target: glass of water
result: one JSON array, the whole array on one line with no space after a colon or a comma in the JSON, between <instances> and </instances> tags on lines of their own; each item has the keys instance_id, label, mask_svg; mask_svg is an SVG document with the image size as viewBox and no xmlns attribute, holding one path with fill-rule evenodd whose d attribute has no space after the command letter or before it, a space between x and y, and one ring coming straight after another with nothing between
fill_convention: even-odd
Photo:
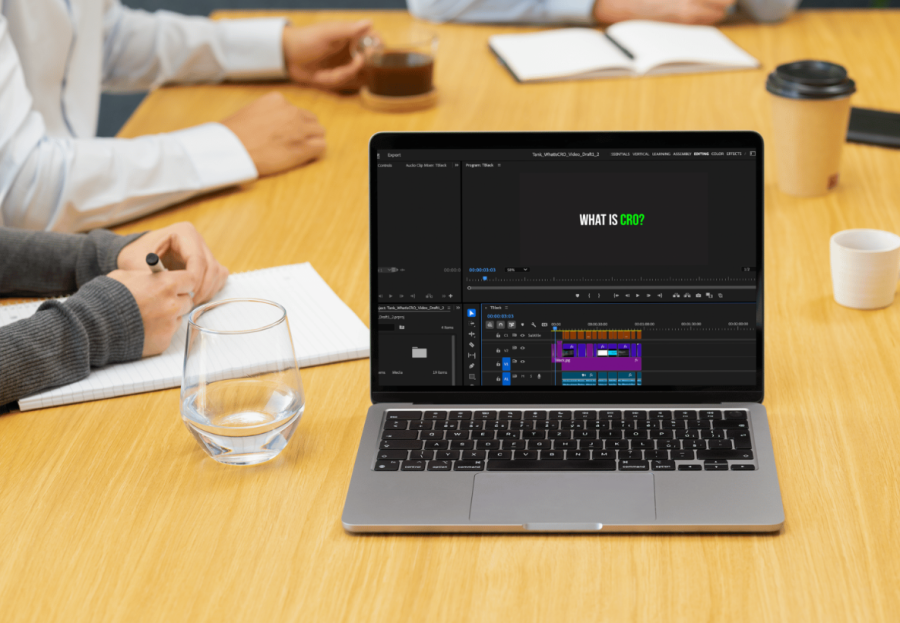
<instances>
[{"instance_id":1,"label":"glass of water","mask_svg":"<svg viewBox=\"0 0 900 623\"><path fill-rule=\"evenodd\" d=\"M270 301L253 299L230 299L207 304L194 310L189 317L181 395L181 415L188 429L208 454L218 462L235 465L253 465L272 459L284 449L297 427L304 408L304 394L294 352L286 311L281 305Z\"/></svg>"}]
</instances>

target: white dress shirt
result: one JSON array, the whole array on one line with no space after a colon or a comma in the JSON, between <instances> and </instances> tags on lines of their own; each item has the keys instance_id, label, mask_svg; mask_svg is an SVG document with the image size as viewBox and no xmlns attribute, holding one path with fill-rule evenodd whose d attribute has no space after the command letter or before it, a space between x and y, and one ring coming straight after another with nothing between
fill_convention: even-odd
<instances>
[{"instance_id":1,"label":"white dress shirt","mask_svg":"<svg viewBox=\"0 0 900 623\"><path fill-rule=\"evenodd\" d=\"M131 220L197 194L254 179L259 174L238 137L220 123L210 123L180 131L129 139L95 139L101 89L116 91L142 90L173 82L204 82L282 77L285 72L281 41L284 19L213 21L161 11L152 14L122 7L119 0L0 0L0 226L61 231L81 231Z\"/></svg>"}]
</instances>

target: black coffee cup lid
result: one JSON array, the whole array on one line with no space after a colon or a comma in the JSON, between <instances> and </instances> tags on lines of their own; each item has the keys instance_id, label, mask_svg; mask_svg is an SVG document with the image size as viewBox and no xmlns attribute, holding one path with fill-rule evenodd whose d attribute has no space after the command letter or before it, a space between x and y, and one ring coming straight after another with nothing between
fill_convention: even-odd
<instances>
[{"instance_id":1,"label":"black coffee cup lid","mask_svg":"<svg viewBox=\"0 0 900 623\"><path fill-rule=\"evenodd\" d=\"M839 65L825 61L803 60L780 65L769 75L766 84L766 89L773 94L792 99L834 99L848 96L856 91L855 82L849 78L846 69Z\"/></svg>"}]
</instances>

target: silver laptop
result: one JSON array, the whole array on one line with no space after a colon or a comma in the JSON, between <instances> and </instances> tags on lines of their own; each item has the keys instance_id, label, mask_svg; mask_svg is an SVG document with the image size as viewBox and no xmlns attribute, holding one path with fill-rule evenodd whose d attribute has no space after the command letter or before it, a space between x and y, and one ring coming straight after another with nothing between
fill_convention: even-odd
<instances>
[{"instance_id":1,"label":"silver laptop","mask_svg":"<svg viewBox=\"0 0 900 623\"><path fill-rule=\"evenodd\" d=\"M368 412L342 516L344 528L352 532L550 532L777 531L784 516L763 395L763 142L752 132L678 133L381 133L370 141L371 317L371 407Z\"/></svg>"}]
</instances>

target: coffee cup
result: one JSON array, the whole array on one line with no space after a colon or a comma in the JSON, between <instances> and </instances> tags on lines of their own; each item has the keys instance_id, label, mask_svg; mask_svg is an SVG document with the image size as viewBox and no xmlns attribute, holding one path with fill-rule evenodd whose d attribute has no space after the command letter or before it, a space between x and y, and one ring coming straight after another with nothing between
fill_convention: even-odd
<instances>
[{"instance_id":1,"label":"coffee cup","mask_svg":"<svg viewBox=\"0 0 900 623\"><path fill-rule=\"evenodd\" d=\"M832 236L830 242L830 254L833 288L835 301L844 306L859 309L876 309L889 306L893 302L900 273L900 235L885 231L870 229L853 229L839 232Z\"/></svg>"},{"instance_id":2,"label":"coffee cup","mask_svg":"<svg viewBox=\"0 0 900 623\"><path fill-rule=\"evenodd\" d=\"M411 28L407 31L385 36L374 35L364 38L359 44L356 52L365 56L364 73L365 86L361 90L362 102L372 109L393 112L400 112L430 107L437 101L436 90L433 83L433 74L438 38L434 32L419 28Z\"/></svg>"},{"instance_id":3,"label":"coffee cup","mask_svg":"<svg viewBox=\"0 0 900 623\"><path fill-rule=\"evenodd\" d=\"M775 152L779 187L784 193L805 197L825 195L838 184L841 149L846 139L850 110L850 97L857 88L842 66L824 61L805 60L779 65L768 77L766 85L771 97Z\"/></svg>"}]
</instances>

